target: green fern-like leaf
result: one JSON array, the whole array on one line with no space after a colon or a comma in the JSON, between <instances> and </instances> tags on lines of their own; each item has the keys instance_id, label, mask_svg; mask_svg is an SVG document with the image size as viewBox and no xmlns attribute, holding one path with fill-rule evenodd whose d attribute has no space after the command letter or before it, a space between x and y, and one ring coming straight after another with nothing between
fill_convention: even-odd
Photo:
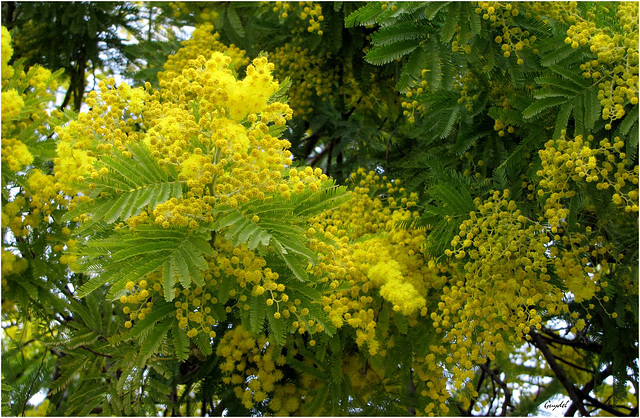
<instances>
[{"instance_id":1,"label":"green fern-like leaf","mask_svg":"<svg viewBox=\"0 0 640 418\"><path fill-rule=\"evenodd\" d=\"M574 89L578 92L592 85L587 79L582 77L577 73L566 68L556 65L550 65L549 68L551 70L555 73L561 76L564 80L568 80L575 86ZM567 81L565 81L565 85L568 85Z\"/></svg>"},{"instance_id":2,"label":"green fern-like leaf","mask_svg":"<svg viewBox=\"0 0 640 418\"><path fill-rule=\"evenodd\" d=\"M267 317L268 322L269 326L269 337L275 344L279 346L283 346L286 342L286 326L285 322L283 318L275 319L274 315L277 311L275 305L266 307Z\"/></svg>"},{"instance_id":3,"label":"green fern-like leaf","mask_svg":"<svg viewBox=\"0 0 640 418\"><path fill-rule=\"evenodd\" d=\"M208 267L203 256L212 250L208 242L208 231L192 232L185 228L171 228L167 229L152 225L140 225L135 232L121 232L114 238L108 238L89 241L81 251L82 258L79 262L86 272L95 274L90 280L78 289L78 297L84 297L106 283L113 285L107 297L115 297L124 287L127 281L136 281L164 266L165 270L165 299L172 300L172 288L178 280L186 288L193 282L199 285L205 284L200 272Z\"/></svg>"},{"instance_id":4,"label":"green fern-like leaf","mask_svg":"<svg viewBox=\"0 0 640 418\"><path fill-rule=\"evenodd\" d=\"M237 12L234 7L227 7L227 11L226 15L229 26L240 38L245 38L245 30L239 17Z\"/></svg>"},{"instance_id":5,"label":"green fern-like leaf","mask_svg":"<svg viewBox=\"0 0 640 418\"><path fill-rule=\"evenodd\" d=\"M203 355L207 356L211 355L213 351L211 341L208 335L201 332L199 332L194 338L196 345Z\"/></svg>"},{"instance_id":6,"label":"green fern-like leaf","mask_svg":"<svg viewBox=\"0 0 640 418\"><path fill-rule=\"evenodd\" d=\"M549 66L561 63L565 59L575 54L577 50L568 45L564 43L564 38L555 41L552 45L549 45L549 53L545 55L541 58L541 64L548 67Z\"/></svg>"},{"instance_id":7,"label":"green fern-like leaf","mask_svg":"<svg viewBox=\"0 0 640 418\"><path fill-rule=\"evenodd\" d=\"M442 28L441 35L441 42L446 44L450 42L455 32L456 25L458 26L461 15L461 9L463 5L459 2L451 2L447 7L447 11L444 23Z\"/></svg>"},{"instance_id":8,"label":"green fern-like leaf","mask_svg":"<svg viewBox=\"0 0 640 418\"><path fill-rule=\"evenodd\" d=\"M263 331L264 323L266 316L266 301L264 295L255 295L251 297L250 304L250 318L249 325L248 329L252 332L256 333L260 333Z\"/></svg>"},{"instance_id":9,"label":"green fern-like leaf","mask_svg":"<svg viewBox=\"0 0 640 418\"><path fill-rule=\"evenodd\" d=\"M52 395L53 395L64 389L75 377L87 368L87 364L89 361L89 357L66 356L60 360L60 369L61 371L59 377L51 383L49 387Z\"/></svg>"},{"instance_id":10,"label":"green fern-like leaf","mask_svg":"<svg viewBox=\"0 0 640 418\"><path fill-rule=\"evenodd\" d=\"M350 14L345 20L345 28L351 28L360 25L366 25L371 24L376 22L376 18L381 15L384 11L382 8L382 4L378 2L371 2Z\"/></svg>"},{"instance_id":11,"label":"green fern-like leaf","mask_svg":"<svg viewBox=\"0 0 640 418\"><path fill-rule=\"evenodd\" d=\"M549 98L536 100L528 107L523 111L523 116L525 119L529 119L539 114L545 110L549 109L556 106L563 104L567 101L566 97L553 97Z\"/></svg>"},{"instance_id":12,"label":"green fern-like leaf","mask_svg":"<svg viewBox=\"0 0 640 418\"><path fill-rule=\"evenodd\" d=\"M435 91L439 88L442 80L441 53L440 43L433 36L426 47L427 54L425 63L425 67L428 71L426 79L430 88Z\"/></svg>"},{"instance_id":13,"label":"green fern-like leaf","mask_svg":"<svg viewBox=\"0 0 640 418\"><path fill-rule=\"evenodd\" d=\"M129 147L132 158L120 153L110 156L102 156L101 165L109 170L109 174L101 178L91 180L96 186L92 196L100 196L90 201L83 203L63 216L63 221L69 221L84 213L91 213L91 218L82 224L79 231L84 231L101 221L111 223L137 215L146 207L153 207L172 198L179 198L182 194L182 183L174 180L171 172L163 169L153 158L144 144L140 143Z\"/></svg>"},{"instance_id":14,"label":"green fern-like leaf","mask_svg":"<svg viewBox=\"0 0 640 418\"><path fill-rule=\"evenodd\" d=\"M249 204L236 208L225 206L218 207L215 212L222 216L214 223L213 228L224 234L225 238L235 245L247 244L250 249L271 246L286 264L293 274L301 281L308 281L306 272L307 262L315 262L315 254L307 247L303 229L299 225L303 223L302 219L296 216L296 212L306 215L313 214L316 209L326 205L331 206L339 202L334 199L340 190L327 188L322 199L318 198L321 194L315 196L311 195L299 202L301 206L294 206L289 203L278 200L253 205ZM305 208L304 201L309 202L309 213ZM260 219L254 221L254 215Z\"/></svg>"},{"instance_id":15,"label":"green fern-like leaf","mask_svg":"<svg viewBox=\"0 0 640 418\"><path fill-rule=\"evenodd\" d=\"M635 105L627 114L622 121L620 125L620 134L627 135L630 131L631 127L638 124L638 120L639 114L638 105Z\"/></svg>"},{"instance_id":16,"label":"green fern-like leaf","mask_svg":"<svg viewBox=\"0 0 640 418\"><path fill-rule=\"evenodd\" d=\"M95 331L88 329L86 329L74 335L70 338L64 342L64 346L69 349L76 348L81 345L87 345L91 344L97 340L99 335Z\"/></svg>"},{"instance_id":17,"label":"green fern-like leaf","mask_svg":"<svg viewBox=\"0 0 640 418\"><path fill-rule=\"evenodd\" d=\"M400 92L404 93L407 89L413 85L414 81L419 78L425 62L427 58L426 50L421 46L412 52L407 63L403 67L401 76L396 87Z\"/></svg>"},{"instance_id":18,"label":"green fern-like leaf","mask_svg":"<svg viewBox=\"0 0 640 418\"><path fill-rule=\"evenodd\" d=\"M444 208L449 208L455 212L453 213L467 213L474 210L475 208L471 195L467 189L452 189L450 184L446 184L437 184L430 187L428 191L429 195L435 198L441 203Z\"/></svg>"},{"instance_id":19,"label":"green fern-like leaf","mask_svg":"<svg viewBox=\"0 0 640 418\"><path fill-rule=\"evenodd\" d=\"M424 10L424 15L427 19L432 20L441 10L447 6L451 2L428 2L430 3L426 3Z\"/></svg>"},{"instance_id":20,"label":"green fern-like leaf","mask_svg":"<svg viewBox=\"0 0 640 418\"><path fill-rule=\"evenodd\" d=\"M414 51L420 44L420 40L416 39L407 39L398 41L380 46L375 46L366 54L365 58L368 63L375 65L383 65L389 63Z\"/></svg>"},{"instance_id":21,"label":"green fern-like leaf","mask_svg":"<svg viewBox=\"0 0 640 418\"><path fill-rule=\"evenodd\" d=\"M138 359L138 364L142 365L157 351L164 339L171 325L171 321L165 321L156 325L143 342L140 348Z\"/></svg>"},{"instance_id":22,"label":"green fern-like leaf","mask_svg":"<svg viewBox=\"0 0 640 418\"><path fill-rule=\"evenodd\" d=\"M175 308L173 304L163 301L159 301L154 304L153 310L150 313L146 315L144 319L136 321L132 328L127 331L116 335L107 340L112 344L117 344L121 342L135 339L142 341L146 339L151 331L156 327L157 323L165 321L171 315L175 313Z\"/></svg>"},{"instance_id":23,"label":"green fern-like leaf","mask_svg":"<svg viewBox=\"0 0 640 418\"><path fill-rule=\"evenodd\" d=\"M299 216L303 219L308 219L318 215L323 212L337 207L345 203L351 199L351 195L347 193L347 188L343 186L336 186L334 180L330 179L323 183L319 190L315 191L308 190L298 195L292 196L292 212L295 216Z\"/></svg>"},{"instance_id":24,"label":"green fern-like leaf","mask_svg":"<svg viewBox=\"0 0 640 418\"><path fill-rule=\"evenodd\" d=\"M386 45L405 40L417 39L425 36L426 35L424 26L415 22L402 22L394 25L382 27L381 29L371 35L371 41L373 45L379 46Z\"/></svg>"},{"instance_id":25,"label":"green fern-like leaf","mask_svg":"<svg viewBox=\"0 0 640 418\"><path fill-rule=\"evenodd\" d=\"M597 85L587 89L583 97L584 108L585 118L585 127L589 130L593 128L596 122L600 119L601 113L601 107L600 102L598 99L598 92Z\"/></svg>"}]
</instances>

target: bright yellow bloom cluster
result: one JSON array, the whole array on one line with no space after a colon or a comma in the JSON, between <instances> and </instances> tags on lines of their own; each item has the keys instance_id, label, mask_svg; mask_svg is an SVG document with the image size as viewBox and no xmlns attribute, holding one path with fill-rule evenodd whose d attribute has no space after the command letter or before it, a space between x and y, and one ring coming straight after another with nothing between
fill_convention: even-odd
<instances>
[{"instance_id":1,"label":"bright yellow bloom cluster","mask_svg":"<svg viewBox=\"0 0 640 418\"><path fill-rule=\"evenodd\" d=\"M27 180L27 184L31 190L30 195L32 201L31 206L42 211L47 215L51 213L57 197L58 195L58 190L56 189L53 176L44 174L41 170L36 169L31 171Z\"/></svg>"},{"instance_id":2,"label":"bright yellow bloom cluster","mask_svg":"<svg viewBox=\"0 0 640 418\"><path fill-rule=\"evenodd\" d=\"M332 57L329 55L322 57L310 54L308 48L292 43L287 43L283 46L276 49L272 56L272 60L276 63L276 69L280 79L288 77L293 81L290 93L291 100L295 114L303 117L313 112L312 101L315 96L327 100L333 99L333 84L338 81L338 73L323 71L326 60Z\"/></svg>"},{"instance_id":3,"label":"bright yellow bloom cluster","mask_svg":"<svg viewBox=\"0 0 640 418\"><path fill-rule=\"evenodd\" d=\"M590 135L585 139L581 135L569 140L564 134L559 139L548 141L539 153L542 163L542 169L536 174L542 178L539 184L538 195L547 197L545 204L545 215L551 226L559 226L560 220L568 217L568 210L563 203L565 199L574 196L583 183L595 183L598 190L605 190L610 189L614 191L612 198L614 204L627 212L638 212L638 166L630 167L631 163L623 151L624 143L618 136L612 140L602 139L596 146L595 138Z\"/></svg>"},{"instance_id":4,"label":"bright yellow bloom cluster","mask_svg":"<svg viewBox=\"0 0 640 418\"><path fill-rule=\"evenodd\" d=\"M549 254L552 258L555 271L566 287L572 293L574 300L578 303L592 299L607 283L601 281L603 273L609 269L609 264L605 259L608 254L615 254L612 243L603 243L603 237L588 233L569 233L561 229L557 232L564 234L562 236L555 234L554 239L563 243L564 249L560 250L556 246L550 249ZM595 241L598 245L592 246Z\"/></svg>"},{"instance_id":5,"label":"bright yellow bloom cluster","mask_svg":"<svg viewBox=\"0 0 640 418\"><path fill-rule=\"evenodd\" d=\"M230 57L234 68L237 71L249 64L249 59L246 55L245 51L233 45L227 46L219 41L220 34L214 31L213 25L209 23L205 23L196 27L189 40L183 42L182 46L176 54L170 56L164 66L165 71L158 75L159 81L170 81L172 77L180 74L183 69L189 66L188 61L205 55L208 58L212 51L216 51L224 53Z\"/></svg>"},{"instance_id":6,"label":"bright yellow bloom cluster","mask_svg":"<svg viewBox=\"0 0 640 418\"><path fill-rule=\"evenodd\" d=\"M562 243L563 251L554 246L550 250L556 272L578 303L596 297L598 292L608 284L601 277L617 267L616 263L623 255L618 254L613 245L588 227L582 232L573 232L565 231L567 224L566 220L570 215L569 200L589 183L594 183L598 190L611 190L611 200L618 209L620 216L626 216L638 212L638 165L631 168L631 164L623 150L624 144L617 136L612 141L603 138L598 144L593 136L584 137L566 138L564 131L560 139L548 141L539 153L543 167L536 173L541 177L537 194L544 198L544 215L540 218L548 223L555 242ZM584 209L593 210L595 202L587 201ZM630 284L621 283L622 287Z\"/></svg>"},{"instance_id":7,"label":"bright yellow bloom cluster","mask_svg":"<svg viewBox=\"0 0 640 418\"><path fill-rule=\"evenodd\" d=\"M1 256L2 258L2 275L14 274L18 274L26 269L28 265L26 260L22 258L17 256L10 251L2 250Z\"/></svg>"},{"instance_id":8,"label":"bright yellow bloom cluster","mask_svg":"<svg viewBox=\"0 0 640 418\"><path fill-rule=\"evenodd\" d=\"M251 409L254 403L262 402L271 397L275 390L277 385L284 377L281 367L286 363L286 358L281 354L277 352L274 345L270 344L265 336L261 336L256 340L244 329L242 325L238 325L225 333L216 350L216 355L223 359L219 367L224 375L223 379L225 383L234 385L234 391L236 395L247 409ZM285 401L283 405L281 400L276 407L279 412L292 413L296 411L299 405L298 401L292 402Z\"/></svg>"},{"instance_id":9,"label":"bright yellow bloom cluster","mask_svg":"<svg viewBox=\"0 0 640 418\"><path fill-rule=\"evenodd\" d=\"M11 58L13 54L13 49L11 45L11 36L9 32L6 27L2 26L1 31L1 78L4 80L12 77L14 73L13 67L9 66L8 63Z\"/></svg>"},{"instance_id":10,"label":"bright yellow bloom cluster","mask_svg":"<svg viewBox=\"0 0 640 418\"><path fill-rule=\"evenodd\" d=\"M300 37L296 37L289 43L277 48L270 56L276 66L276 73L279 79L284 80L287 76L293 82L290 91L291 102L296 116L301 116L304 120L313 110L313 106L316 99L332 101L339 97L343 97L346 105L362 110L370 110L385 105L377 102L376 97L380 97L380 92L391 85L391 81L387 79L381 79L375 73L371 73L370 90L365 95L354 76L352 63L348 62L342 67L337 68L328 64L332 59L331 54L315 55L304 45L305 40ZM337 90L335 84L340 86Z\"/></svg>"},{"instance_id":11,"label":"bright yellow bloom cluster","mask_svg":"<svg viewBox=\"0 0 640 418\"><path fill-rule=\"evenodd\" d=\"M3 123L7 122L17 117L20 113L24 105L24 102L20 94L14 89L10 89L12 90L2 92L2 117Z\"/></svg>"},{"instance_id":12,"label":"bright yellow bloom cluster","mask_svg":"<svg viewBox=\"0 0 640 418\"><path fill-rule=\"evenodd\" d=\"M44 102L50 95L57 85L53 79L50 71L38 66L31 67L27 72L21 70L16 75L14 68L7 64L13 53L11 45L11 36L5 27L2 27L2 130L2 161L12 172L18 172L32 163L34 158L29 148L30 143L25 143L25 138L29 138L34 144L37 138L35 134L31 139L24 133L30 131L39 132L45 130L44 123L49 116L44 110ZM29 101L28 107L24 104ZM32 100L37 97L42 99Z\"/></svg>"},{"instance_id":13,"label":"bright yellow bloom cluster","mask_svg":"<svg viewBox=\"0 0 640 418\"><path fill-rule=\"evenodd\" d=\"M522 50L532 48L537 39L536 36L518 26L514 18L528 7L525 3L507 2L495 2L473 2L476 6L475 12L480 15L485 20L491 22L491 26L502 30L502 35L496 36L495 42L501 45L504 57L508 58L514 53L516 57L516 64L521 65L524 61L521 54Z\"/></svg>"},{"instance_id":14,"label":"bright yellow bloom cluster","mask_svg":"<svg viewBox=\"0 0 640 418\"><path fill-rule=\"evenodd\" d=\"M196 228L214 221L213 207L224 205L234 207L278 196L287 199L306 191L316 191L327 178L320 170L309 167L287 169L291 162L290 143L276 137L292 115L291 108L273 98L281 86L272 76L273 66L265 57L256 58L246 69L246 77L238 80L230 68L231 57L218 51L204 51L198 42L188 42L167 66L167 71L160 75L160 89L154 92L149 84L142 88L132 88L123 83L116 87L113 78L100 83L100 94L92 93L86 98L91 110L57 131L59 136L56 164L56 184L71 194L82 192L83 196L74 197L73 204L87 201L89 193L100 180L109 178L111 173L100 161L116 152L130 156L130 145L144 143L163 170L175 173L176 181L184 186L182 195L142 209L139 214L121 220L115 230L134 230L143 224ZM289 298L284 285L278 282L279 274L266 266L266 261L244 245L234 246L217 235L211 242L214 252L207 260L210 266L203 273L206 285L188 289L176 289L174 302L179 325L191 339L201 333L213 339L217 322L234 309L249 310L248 299L251 295L265 295L266 305L275 307L275 320L297 317L317 333L324 329L309 318L309 312L298 299ZM139 283L127 283L125 294L121 296L124 313L128 315L127 328L150 313L155 302L164 298L165 290L161 270L145 276ZM233 282L226 307L217 299L222 277ZM77 221L84 221L89 213L78 216Z\"/></svg>"},{"instance_id":15,"label":"bright yellow bloom cluster","mask_svg":"<svg viewBox=\"0 0 640 418\"><path fill-rule=\"evenodd\" d=\"M22 141L12 138L4 138L2 146L2 163L7 165L11 171L17 172L33 162L33 157L28 148Z\"/></svg>"},{"instance_id":16,"label":"bright yellow bloom cluster","mask_svg":"<svg viewBox=\"0 0 640 418\"><path fill-rule=\"evenodd\" d=\"M390 303L389 308L415 321L418 314L426 315L426 295L430 289L442 285L441 271L432 260L426 263L420 249L426 236L423 230L398 228L398 222L411 222L418 214L410 209L415 205L416 195L408 196L398 180L391 181L385 177L361 169L350 177L354 185L353 196L349 203L319 216L313 222L309 234L312 238L310 247L320 255L320 261L311 270L329 285L329 290L322 299L323 308L336 327L349 326L356 330L356 343L361 347L367 346L371 355L386 353L387 347L380 345L380 339L387 335L376 335L377 320L373 302L380 297ZM332 240L336 244L328 245L322 237Z\"/></svg>"},{"instance_id":17,"label":"bright yellow bloom cluster","mask_svg":"<svg viewBox=\"0 0 640 418\"><path fill-rule=\"evenodd\" d=\"M60 205L64 205L64 200L53 186L53 177L38 169L33 168L32 164L42 162L42 150L37 148L43 145L43 137L51 135L52 126L60 122L57 118L63 115L58 111L47 112L48 103L53 99L53 92L57 88L56 75L39 66L33 66L25 71L19 63L17 67L7 65L12 53L10 33L3 26L2 31L2 133L2 153L3 175L12 176L8 182L20 187L20 192L14 197L10 197L2 209L2 228L9 228L16 238L25 236L43 220L51 222L50 213ZM52 243L56 238L49 237Z\"/></svg>"},{"instance_id":18,"label":"bright yellow bloom cluster","mask_svg":"<svg viewBox=\"0 0 640 418\"><path fill-rule=\"evenodd\" d=\"M617 17L620 23L618 26L597 27L594 19L580 19L567 30L566 44L571 44L574 49L587 44L596 58L581 64L581 69L585 78L591 79L598 83L599 90L598 97L603 108L602 117L610 122L604 127L611 130L611 122L617 119L621 119L625 114L624 105L628 102L638 104L638 39L639 35L638 16L638 2L620 2L617 6Z\"/></svg>"},{"instance_id":19,"label":"bright yellow bloom cluster","mask_svg":"<svg viewBox=\"0 0 640 418\"><path fill-rule=\"evenodd\" d=\"M210 22L216 20L219 14L214 10L209 7L210 3L208 2L193 2L173 1L168 4L173 10L173 18L179 18L191 15L198 22Z\"/></svg>"},{"instance_id":20,"label":"bright yellow bloom cluster","mask_svg":"<svg viewBox=\"0 0 640 418\"><path fill-rule=\"evenodd\" d=\"M319 35L323 35L321 28L322 23L324 20L321 3L309 1L289 2L276 1L275 3L265 2L261 3L265 5L278 15L281 20L285 20L291 16L296 16L309 33L315 32ZM295 31L301 31L300 27Z\"/></svg>"},{"instance_id":21,"label":"bright yellow bloom cluster","mask_svg":"<svg viewBox=\"0 0 640 418\"><path fill-rule=\"evenodd\" d=\"M523 216L514 201L509 200L509 192L495 192L485 203L478 198L475 202L478 211L470 212L470 218L460 225L460 230L451 243L454 249L445 252L457 260L459 273L452 277L451 285L444 288L438 312L431 313L437 331L446 333L443 339L468 348L454 354L452 361L457 362L465 368L486 358L493 359L497 351L501 351L505 345L504 338L509 340L508 344L523 339L531 327L541 328L542 314L536 310L537 305L550 314L560 313L565 306L561 305L563 293L549 282L550 261L546 254L550 240L543 226Z\"/></svg>"}]
</instances>

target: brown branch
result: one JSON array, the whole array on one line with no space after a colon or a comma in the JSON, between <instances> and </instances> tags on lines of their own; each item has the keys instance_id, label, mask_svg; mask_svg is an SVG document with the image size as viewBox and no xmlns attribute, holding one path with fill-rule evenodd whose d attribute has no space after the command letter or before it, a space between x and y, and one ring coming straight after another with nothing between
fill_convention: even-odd
<instances>
[{"instance_id":1,"label":"brown branch","mask_svg":"<svg viewBox=\"0 0 640 418\"><path fill-rule=\"evenodd\" d=\"M308 164L313 167L314 165L318 163L320 159L326 155L331 149L333 145L333 141L332 141L319 153L315 156L313 158Z\"/></svg>"},{"instance_id":2,"label":"brown branch","mask_svg":"<svg viewBox=\"0 0 640 418\"><path fill-rule=\"evenodd\" d=\"M409 376L408 393L410 400L412 396L416 393L416 388L413 379L413 371L409 369ZM416 410L413 406L409 406L407 409L409 415L414 416L416 415Z\"/></svg>"},{"instance_id":3,"label":"brown branch","mask_svg":"<svg viewBox=\"0 0 640 418\"><path fill-rule=\"evenodd\" d=\"M478 382L476 389L476 391L479 395L479 393L483 383L486 376L486 371L482 368L480 368L481 373ZM471 413L476 402L477 398L478 397L474 397L470 403L468 410L466 411L467 415L471 416ZM487 360L487 366L490 361L491 360Z\"/></svg>"},{"instance_id":4,"label":"brown branch","mask_svg":"<svg viewBox=\"0 0 640 418\"><path fill-rule=\"evenodd\" d=\"M572 340L568 340L560 337L556 334L549 330L544 328L540 331L547 335L540 335L545 341L573 347L582 349L599 354L602 352L602 345L596 343L590 342L583 342Z\"/></svg>"},{"instance_id":5,"label":"brown branch","mask_svg":"<svg viewBox=\"0 0 640 418\"><path fill-rule=\"evenodd\" d=\"M328 176L332 175L330 174L331 170L330 171L333 151L334 148L337 143L336 139L335 138L330 141L330 145L328 150L326 167L325 174Z\"/></svg>"},{"instance_id":6,"label":"brown branch","mask_svg":"<svg viewBox=\"0 0 640 418\"><path fill-rule=\"evenodd\" d=\"M481 370L485 373L503 390L505 397L501 414L501 416L506 416L508 407L511 406L511 399L512 395L510 390L505 382L500 379L499 375L495 371L491 369L485 364L480 364Z\"/></svg>"},{"instance_id":7,"label":"brown branch","mask_svg":"<svg viewBox=\"0 0 640 418\"><path fill-rule=\"evenodd\" d=\"M558 356L557 360L579 370L592 374L594 372L593 371L577 365L569 361L559 357Z\"/></svg>"},{"instance_id":8,"label":"brown branch","mask_svg":"<svg viewBox=\"0 0 640 418\"><path fill-rule=\"evenodd\" d=\"M316 146L320 138L320 136L315 132L308 136L309 137L303 139L304 142L307 142L304 149L304 158L307 159L311 153L312 153Z\"/></svg>"},{"instance_id":9,"label":"brown branch","mask_svg":"<svg viewBox=\"0 0 640 418\"><path fill-rule=\"evenodd\" d=\"M32 381L26 396L25 399L22 410L22 416L25 416L25 410L28 402L31 397L31 392L41 370L43 366L45 360L47 356L48 351L45 351L42 360L36 373Z\"/></svg>"},{"instance_id":10,"label":"brown branch","mask_svg":"<svg viewBox=\"0 0 640 418\"><path fill-rule=\"evenodd\" d=\"M80 345L79 348L82 348L88 351L97 356L100 356L108 358L112 358L114 357L110 355L97 352L83 345Z\"/></svg>"},{"instance_id":11,"label":"brown branch","mask_svg":"<svg viewBox=\"0 0 640 418\"><path fill-rule=\"evenodd\" d=\"M579 390L580 394L592 405L605 411L613 415L618 416L625 416L626 414L610 406L605 404L585 393Z\"/></svg>"},{"instance_id":12,"label":"brown branch","mask_svg":"<svg viewBox=\"0 0 640 418\"><path fill-rule=\"evenodd\" d=\"M554 373L565 389L570 398L577 408L580 413L584 416L589 416L589 415L581 399L578 395L576 387L569 381L564 372L557 362L554 355L550 351L541 335L536 332L534 327L531 327L529 334L531 337L534 344L542 353L545 359Z\"/></svg>"}]
</instances>

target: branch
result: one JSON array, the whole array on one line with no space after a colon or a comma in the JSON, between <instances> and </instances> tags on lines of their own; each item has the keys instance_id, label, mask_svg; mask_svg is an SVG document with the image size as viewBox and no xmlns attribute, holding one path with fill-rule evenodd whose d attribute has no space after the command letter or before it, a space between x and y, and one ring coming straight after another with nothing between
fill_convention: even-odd
<instances>
[{"instance_id":1,"label":"branch","mask_svg":"<svg viewBox=\"0 0 640 418\"><path fill-rule=\"evenodd\" d=\"M481 372L476 389L476 391L479 397L479 395L480 389L483 383L486 376L486 372L482 367L480 370ZM471 399L471 401L469 407L467 411L467 415L471 416L472 414L471 413L475 404L477 400L477 396ZM491 360L488 360L487 364L488 366L488 362Z\"/></svg>"},{"instance_id":2,"label":"branch","mask_svg":"<svg viewBox=\"0 0 640 418\"><path fill-rule=\"evenodd\" d=\"M25 399L22 410L22 416L25 416L25 411L28 401L31 397L31 392L41 370L45 360L48 352L46 350L45 352L42 359L42 360L36 373L32 381L26 396Z\"/></svg>"},{"instance_id":3,"label":"branch","mask_svg":"<svg viewBox=\"0 0 640 418\"><path fill-rule=\"evenodd\" d=\"M566 364L572 367L585 372L592 374L594 372L591 370L589 370L580 366L577 365L567 360L558 357L557 360Z\"/></svg>"},{"instance_id":4,"label":"branch","mask_svg":"<svg viewBox=\"0 0 640 418\"><path fill-rule=\"evenodd\" d=\"M626 416L626 414L610 406L605 404L585 393L579 390L580 394L592 405L601 409L613 415L618 416Z\"/></svg>"},{"instance_id":5,"label":"branch","mask_svg":"<svg viewBox=\"0 0 640 418\"><path fill-rule=\"evenodd\" d=\"M531 327L529 334L531 337L534 344L542 353L550 367L567 392L568 395L579 411L584 416L589 416L589 415L581 399L578 395L576 388L568 379L562 369L557 362L554 356L550 351L541 335L536 332L534 327Z\"/></svg>"},{"instance_id":6,"label":"branch","mask_svg":"<svg viewBox=\"0 0 640 418\"><path fill-rule=\"evenodd\" d=\"M304 153L304 159L306 160L313 151L320 138L316 131L309 136L308 137L303 139L303 142L308 142L305 146Z\"/></svg>"},{"instance_id":7,"label":"branch","mask_svg":"<svg viewBox=\"0 0 640 418\"><path fill-rule=\"evenodd\" d=\"M497 373L493 370L489 368L486 364L479 364L482 371L492 378L493 381L503 390L505 397L501 414L501 416L506 416L508 407L511 406L511 399L512 395L510 390L505 382L501 380Z\"/></svg>"},{"instance_id":8,"label":"branch","mask_svg":"<svg viewBox=\"0 0 640 418\"><path fill-rule=\"evenodd\" d=\"M82 345L78 347L81 348L82 348L88 351L97 356L102 356L108 358L112 358L114 357L110 355L97 352L83 345Z\"/></svg>"},{"instance_id":9,"label":"branch","mask_svg":"<svg viewBox=\"0 0 640 418\"><path fill-rule=\"evenodd\" d=\"M416 388L413 379L413 372L410 368L409 373L409 374L408 394L410 398L415 394ZM414 416L416 415L416 410L413 406L409 406L407 409L409 415Z\"/></svg>"},{"instance_id":10,"label":"branch","mask_svg":"<svg viewBox=\"0 0 640 418\"><path fill-rule=\"evenodd\" d=\"M318 163L320 159L326 155L331 149L333 145L333 141L332 141L327 145L326 145L324 149L314 157L313 158L308 164L313 167L314 165Z\"/></svg>"},{"instance_id":11,"label":"branch","mask_svg":"<svg viewBox=\"0 0 640 418\"><path fill-rule=\"evenodd\" d=\"M548 342L551 342L559 344L583 349L592 352L599 354L602 352L602 345L596 343L590 342L581 342L573 340L568 340L560 337L551 331L544 328L543 327L542 332L547 335L539 335Z\"/></svg>"}]
</instances>

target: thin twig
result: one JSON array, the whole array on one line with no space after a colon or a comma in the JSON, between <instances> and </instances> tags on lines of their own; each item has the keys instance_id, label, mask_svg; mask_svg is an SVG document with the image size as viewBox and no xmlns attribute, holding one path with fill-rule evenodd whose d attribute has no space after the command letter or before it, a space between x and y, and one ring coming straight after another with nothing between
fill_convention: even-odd
<instances>
[{"instance_id":1,"label":"thin twig","mask_svg":"<svg viewBox=\"0 0 640 418\"><path fill-rule=\"evenodd\" d=\"M589 416L588 412L582 402L582 399L579 397L575 386L569 381L564 372L557 362L554 355L550 351L545 341L540 334L539 335L532 326L529 333L535 345L542 353L550 367L564 387L572 401L583 416Z\"/></svg>"},{"instance_id":2,"label":"thin twig","mask_svg":"<svg viewBox=\"0 0 640 418\"><path fill-rule=\"evenodd\" d=\"M389 156L389 150L391 141L393 137L394 136L398 126L398 124L396 124L387 141L386 147L385 166L385 172L388 172Z\"/></svg>"},{"instance_id":3,"label":"thin twig","mask_svg":"<svg viewBox=\"0 0 640 418\"><path fill-rule=\"evenodd\" d=\"M78 347L81 348L82 348L90 352L95 355L104 357L108 358L112 358L114 357L110 355L97 352L83 345L82 345Z\"/></svg>"},{"instance_id":4,"label":"thin twig","mask_svg":"<svg viewBox=\"0 0 640 418\"><path fill-rule=\"evenodd\" d=\"M26 396L25 401L23 405L22 412L22 416L25 416L25 412L28 401L31 397L31 392L41 370L45 360L48 352L46 350L45 352L42 359L42 360L36 373L32 381Z\"/></svg>"},{"instance_id":5,"label":"thin twig","mask_svg":"<svg viewBox=\"0 0 640 418\"><path fill-rule=\"evenodd\" d=\"M502 416L506 416L508 406L511 406L511 399L512 395L510 390L507 385L504 381L500 379L499 375L493 370L489 368L486 364L480 364L480 368L503 390L505 397L503 404L503 408L501 414Z\"/></svg>"},{"instance_id":6,"label":"thin twig","mask_svg":"<svg viewBox=\"0 0 640 418\"><path fill-rule=\"evenodd\" d=\"M478 396L483 383L486 376L486 372L482 367L480 370L481 372L476 389ZM471 415L471 412L477 400L477 396L472 398L468 409L467 412L468 415ZM487 366L490 361L491 360L487 360Z\"/></svg>"}]
</instances>

